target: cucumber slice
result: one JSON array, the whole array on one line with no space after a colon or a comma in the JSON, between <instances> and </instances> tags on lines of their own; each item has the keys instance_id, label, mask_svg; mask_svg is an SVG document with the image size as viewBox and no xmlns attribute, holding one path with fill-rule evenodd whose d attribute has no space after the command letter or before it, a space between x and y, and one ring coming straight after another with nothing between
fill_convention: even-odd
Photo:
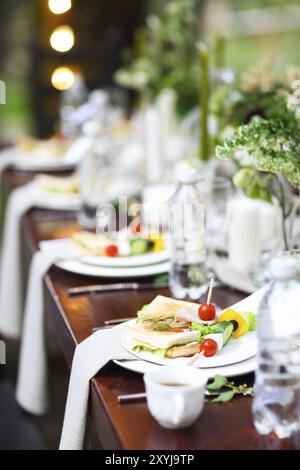
<instances>
[{"instance_id":1,"label":"cucumber slice","mask_svg":"<svg viewBox=\"0 0 300 470\"><path fill-rule=\"evenodd\" d=\"M132 255L136 255L143 254L149 251L148 246L148 240L147 240L140 238L135 238L137 239L130 240L130 254Z\"/></svg>"},{"instance_id":2,"label":"cucumber slice","mask_svg":"<svg viewBox=\"0 0 300 470\"><path fill-rule=\"evenodd\" d=\"M223 331L213 332L215 333L210 333L204 338L209 338L213 340L217 343L219 349L223 348L228 341L230 337L233 330L233 325L227 322L221 322L223 323L227 323L227 325L222 324L219 329Z\"/></svg>"},{"instance_id":3,"label":"cucumber slice","mask_svg":"<svg viewBox=\"0 0 300 470\"><path fill-rule=\"evenodd\" d=\"M230 323L226 321L221 321L223 322L216 323L212 325L208 326L206 326L200 323L196 322L192 322L192 330L199 330L201 335L205 336L205 335L209 334L218 333L223 333L228 325L230 325Z\"/></svg>"},{"instance_id":4,"label":"cucumber slice","mask_svg":"<svg viewBox=\"0 0 300 470\"><path fill-rule=\"evenodd\" d=\"M223 348L228 341L233 331L233 325L230 323L229 322L228 324L225 328L222 334L223 336ZM228 322L221 322L223 323L227 323Z\"/></svg>"},{"instance_id":5,"label":"cucumber slice","mask_svg":"<svg viewBox=\"0 0 300 470\"><path fill-rule=\"evenodd\" d=\"M209 331L212 333L224 333L228 327L229 325L233 330L233 325L231 323L224 320L212 326L216 326L215 327L213 331Z\"/></svg>"}]
</instances>

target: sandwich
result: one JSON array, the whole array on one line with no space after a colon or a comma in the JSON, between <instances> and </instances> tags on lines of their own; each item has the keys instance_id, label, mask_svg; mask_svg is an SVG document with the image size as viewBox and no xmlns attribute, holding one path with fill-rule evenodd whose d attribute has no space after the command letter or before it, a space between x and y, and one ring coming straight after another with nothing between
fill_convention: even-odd
<instances>
[{"instance_id":1,"label":"sandwich","mask_svg":"<svg viewBox=\"0 0 300 470\"><path fill-rule=\"evenodd\" d=\"M154 330L155 331L171 331L172 329L177 327L182 328L188 328L192 322L197 322L206 325L210 325L216 323L217 319L210 321L202 321L199 317L198 313L200 305L192 302L178 300L159 295L149 304L144 306L137 314L138 318L138 323L142 324L145 328Z\"/></svg>"},{"instance_id":2,"label":"sandwich","mask_svg":"<svg viewBox=\"0 0 300 470\"><path fill-rule=\"evenodd\" d=\"M199 340L200 336L199 331L183 330L179 332L175 331L156 331L145 329L143 325L138 323L125 326L126 342L127 346L134 351L139 352L144 351L148 351L161 358L165 357L172 358L191 356L199 352Z\"/></svg>"},{"instance_id":3,"label":"sandwich","mask_svg":"<svg viewBox=\"0 0 300 470\"><path fill-rule=\"evenodd\" d=\"M101 256L132 256L141 255L149 252L154 251L154 243L150 240L139 237L133 238L131 239L122 237L118 237L118 234L98 234L85 231L75 233L72 237L72 240L75 247L80 248L80 253L83 254Z\"/></svg>"},{"instance_id":4,"label":"sandwich","mask_svg":"<svg viewBox=\"0 0 300 470\"><path fill-rule=\"evenodd\" d=\"M148 351L160 358L168 357L172 359L182 357L188 357L193 356L201 351L201 345L204 340L209 339L214 341L216 345L216 351L222 349L231 337L233 330L233 325L227 321L223 321L206 328L205 332L198 329L184 329L174 328L173 331L157 331L146 329L140 324L130 324L125 326L125 333L126 337L125 342L129 348L136 352Z\"/></svg>"},{"instance_id":5,"label":"sandwich","mask_svg":"<svg viewBox=\"0 0 300 470\"><path fill-rule=\"evenodd\" d=\"M79 182L77 177L73 175L68 177L57 177L49 175L39 175L36 179L39 186L42 190L53 193L71 194L75 194L79 193Z\"/></svg>"},{"instance_id":6,"label":"sandwich","mask_svg":"<svg viewBox=\"0 0 300 470\"><path fill-rule=\"evenodd\" d=\"M107 237L97 234L85 231L81 231L83 232L78 232L74 234L71 238L75 248L82 254L91 255L96 255L100 256L104 255L106 247L110 244L109 240Z\"/></svg>"},{"instance_id":7,"label":"sandwich","mask_svg":"<svg viewBox=\"0 0 300 470\"><path fill-rule=\"evenodd\" d=\"M124 344L135 352L150 352L160 358L168 358L172 359L197 355L203 355L210 358L226 345L230 338L237 338L248 331L253 331L255 327L255 314L248 312L239 314L231 309L225 310L218 319L211 321L205 321L201 320L198 313L200 305L192 302L181 301L158 295L150 304L146 305L138 312L136 321L124 325ZM246 316L248 322L246 327Z\"/></svg>"}]
</instances>

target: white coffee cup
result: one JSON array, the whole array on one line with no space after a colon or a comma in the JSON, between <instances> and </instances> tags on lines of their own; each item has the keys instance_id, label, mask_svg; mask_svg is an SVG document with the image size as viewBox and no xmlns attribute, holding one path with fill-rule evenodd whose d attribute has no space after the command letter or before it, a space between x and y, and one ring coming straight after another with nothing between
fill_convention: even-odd
<instances>
[{"instance_id":1,"label":"white coffee cup","mask_svg":"<svg viewBox=\"0 0 300 470\"><path fill-rule=\"evenodd\" d=\"M161 426L171 429L178 429L185 428L193 424L200 414L202 410L204 401L204 393L207 380L207 376L201 370L190 367L161 367L144 375L148 407L153 417L158 421Z\"/></svg>"}]
</instances>

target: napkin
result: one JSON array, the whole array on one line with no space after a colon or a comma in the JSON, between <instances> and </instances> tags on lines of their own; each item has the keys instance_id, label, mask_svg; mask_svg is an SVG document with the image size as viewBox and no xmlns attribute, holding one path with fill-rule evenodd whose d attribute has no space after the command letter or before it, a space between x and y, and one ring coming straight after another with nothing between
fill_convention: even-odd
<instances>
[{"instance_id":1,"label":"napkin","mask_svg":"<svg viewBox=\"0 0 300 470\"><path fill-rule=\"evenodd\" d=\"M7 148L9 149L2 150L0 153L0 183L1 181L1 177L4 170L8 167L13 164L14 160L14 150L11 148Z\"/></svg>"},{"instance_id":2,"label":"napkin","mask_svg":"<svg viewBox=\"0 0 300 470\"><path fill-rule=\"evenodd\" d=\"M59 259L67 259L73 256L72 248L68 239L54 240L46 250L36 252L33 257L30 268L27 294L24 313L24 322L20 353L18 377L17 382L16 397L18 402L24 409L33 414L40 415L46 412L48 407L47 382L47 359L46 342L44 324L44 308L43 285L43 278L51 266Z\"/></svg>"},{"instance_id":3,"label":"napkin","mask_svg":"<svg viewBox=\"0 0 300 470\"><path fill-rule=\"evenodd\" d=\"M253 283L248 275L238 270L230 265L228 259L223 257L218 257L215 262L215 267L216 273L218 277L223 284L234 288L242 292L249 294L253 293L258 289Z\"/></svg>"},{"instance_id":4,"label":"napkin","mask_svg":"<svg viewBox=\"0 0 300 470\"><path fill-rule=\"evenodd\" d=\"M69 209L74 210L79 208L79 198L69 196L65 197L61 194L53 195L40 189L36 181L34 181L26 185L16 189L12 192L8 201L4 225L2 248L2 255L0 263L0 330L3 335L12 338L19 338L21 331L22 309L21 257L20 248L20 221L22 216L33 206L61 210Z\"/></svg>"},{"instance_id":5,"label":"napkin","mask_svg":"<svg viewBox=\"0 0 300 470\"><path fill-rule=\"evenodd\" d=\"M21 407L27 411L37 415L40 415L46 412L48 406L47 365L47 356L44 323L43 280L43 277L51 266L56 260L58 255L51 252L38 251L34 256L30 267L28 288L25 306L23 332L21 344L18 375L16 393L16 398ZM21 323L21 318L19 317L17 322Z\"/></svg>"},{"instance_id":6,"label":"napkin","mask_svg":"<svg viewBox=\"0 0 300 470\"><path fill-rule=\"evenodd\" d=\"M2 254L0 264L0 330L6 337L16 338L19 336L21 327L21 317L22 301L21 296L22 292L21 273L20 246L20 221L23 214L34 205L34 196L31 190L23 187L17 189L12 192L7 204L3 233L2 250Z\"/></svg>"},{"instance_id":7,"label":"napkin","mask_svg":"<svg viewBox=\"0 0 300 470\"><path fill-rule=\"evenodd\" d=\"M110 360L117 359L129 359L133 357L123 347L121 343L121 328L113 328L115 329L98 331L77 346L74 354L70 379L65 413L60 445L60 450L80 450L83 446L86 424L88 408L89 388L89 382Z\"/></svg>"}]
</instances>

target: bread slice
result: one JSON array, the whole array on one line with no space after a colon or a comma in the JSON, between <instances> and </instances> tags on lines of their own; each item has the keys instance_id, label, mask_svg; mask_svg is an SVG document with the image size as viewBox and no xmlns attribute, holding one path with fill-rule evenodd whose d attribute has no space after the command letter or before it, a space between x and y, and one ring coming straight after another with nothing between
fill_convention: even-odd
<instances>
[{"instance_id":1,"label":"bread slice","mask_svg":"<svg viewBox=\"0 0 300 470\"><path fill-rule=\"evenodd\" d=\"M85 231L80 232L76 233L72 236L72 240L75 245L80 248L83 252L87 254L100 255L100 256L104 254L104 250L106 246L110 243L107 237L102 236L97 234Z\"/></svg>"},{"instance_id":2,"label":"bread slice","mask_svg":"<svg viewBox=\"0 0 300 470\"><path fill-rule=\"evenodd\" d=\"M137 313L139 319L145 321L147 320L156 321L169 318L175 318L175 315L178 310L184 307L190 310L198 312L199 306L200 305L192 302L182 301L174 299L159 295L146 307Z\"/></svg>"},{"instance_id":3,"label":"bread slice","mask_svg":"<svg viewBox=\"0 0 300 470\"><path fill-rule=\"evenodd\" d=\"M136 324L132 324L128 325L125 325L125 331L131 338L134 342L138 342L142 344L150 346L151 348L164 349L168 349L176 345L181 345L195 341L199 340L199 331L189 331L189 330L181 332L159 331L160 332L145 329L142 325Z\"/></svg>"}]
</instances>

